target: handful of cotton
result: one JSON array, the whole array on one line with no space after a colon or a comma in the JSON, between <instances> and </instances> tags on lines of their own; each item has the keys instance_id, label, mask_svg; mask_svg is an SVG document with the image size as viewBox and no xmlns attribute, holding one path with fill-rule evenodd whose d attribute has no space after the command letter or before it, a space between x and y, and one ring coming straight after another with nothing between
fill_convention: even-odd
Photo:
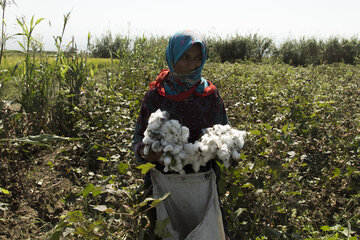
<instances>
[{"instance_id":1,"label":"handful of cotton","mask_svg":"<svg viewBox=\"0 0 360 240\"><path fill-rule=\"evenodd\" d=\"M160 159L160 161L165 165L164 171L167 172L169 168L173 170L182 174L184 173L183 166L184 166L183 162L187 156L185 152L183 147L188 141L189 133L189 129L183 125L182 127L178 120L168 120L169 114L165 111L161 111L160 109L155 112L151 114L148 122L148 126L144 134L143 143L145 144L144 153L146 156L149 152L150 148L155 152L164 152Z\"/></svg>"},{"instance_id":2,"label":"handful of cotton","mask_svg":"<svg viewBox=\"0 0 360 240\"><path fill-rule=\"evenodd\" d=\"M246 135L246 131L240 131L236 129L232 128L228 125L214 125L213 127L205 129L204 133L200 139L199 148L201 152L200 165L201 165L212 159L216 157L223 161L225 167L229 168L231 159L237 160L240 159L241 154L238 152L243 148L244 144L244 139ZM193 166L194 169L194 163Z\"/></svg>"},{"instance_id":3,"label":"handful of cotton","mask_svg":"<svg viewBox=\"0 0 360 240\"><path fill-rule=\"evenodd\" d=\"M232 128L228 125L215 125L210 128L204 129L202 137L193 143L188 143L189 131L187 127L183 126L176 120L168 120L169 114L165 111L159 109L150 116L147 129L144 133L143 143L145 144L144 153L146 156L149 152L150 148L155 152L164 152L160 159L164 166L165 173L170 169L181 174L185 174L183 167L188 164L192 165L194 171L198 172L201 166L205 166L208 161L217 157L224 162L224 167L229 168L231 159L237 160L241 157L239 152L243 147L246 133Z\"/></svg>"}]
</instances>

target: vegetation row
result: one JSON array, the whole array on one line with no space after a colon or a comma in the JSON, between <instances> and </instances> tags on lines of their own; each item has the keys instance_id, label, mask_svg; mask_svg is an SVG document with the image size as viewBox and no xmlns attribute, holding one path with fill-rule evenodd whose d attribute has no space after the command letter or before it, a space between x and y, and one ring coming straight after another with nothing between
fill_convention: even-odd
<instances>
[{"instance_id":1,"label":"vegetation row","mask_svg":"<svg viewBox=\"0 0 360 240\"><path fill-rule=\"evenodd\" d=\"M313 64L311 65L328 64L342 62L353 65L359 63L360 51L360 40L355 37L350 39L334 37L324 40L312 38L289 39L281 43L276 44L271 38L261 36L257 34L252 34L245 36L237 35L226 39L209 37L207 40L210 51L210 60L216 62L230 62L247 61L260 62L266 59L276 59L285 63L296 66L301 65L303 66ZM91 52L94 57L106 58L113 57L121 58L121 54L125 51L132 51L132 47L136 45L140 41L145 41L150 49L159 46L164 49L166 46L168 38L164 37L152 38L136 38L134 41L127 37L119 35L113 37L111 33L108 33L97 39L91 46Z\"/></svg>"}]
</instances>

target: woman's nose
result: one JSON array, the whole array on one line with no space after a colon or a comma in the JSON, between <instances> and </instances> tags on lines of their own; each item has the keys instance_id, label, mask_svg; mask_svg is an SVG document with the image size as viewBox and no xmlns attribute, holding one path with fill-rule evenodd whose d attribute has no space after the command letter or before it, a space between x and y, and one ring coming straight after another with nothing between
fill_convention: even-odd
<instances>
[{"instance_id":1,"label":"woman's nose","mask_svg":"<svg viewBox=\"0 0 360 240\"><path fill-rule=\"evenodd\" d=\"M190 61L189 67L193 70L194 70L201 66L201 63L197 60L194 60Z\"/></svg>"}]
</instances>

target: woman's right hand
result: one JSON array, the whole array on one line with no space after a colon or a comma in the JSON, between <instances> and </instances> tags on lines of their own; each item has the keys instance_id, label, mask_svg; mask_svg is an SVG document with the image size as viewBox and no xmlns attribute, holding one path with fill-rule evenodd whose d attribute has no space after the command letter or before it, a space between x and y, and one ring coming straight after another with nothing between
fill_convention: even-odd
<instances>
[{"instance_id":1,"label":"woman's right hand","mask_svg":"<svg viewBox=\"0 0 360 240\"><path fill-rule=\"evenodd\" d=\"M142 158L148 162L155 164L156 163L163 164L160 161L160 157L162 156L163 152L154 152L150 146L150 148L148 152L149 153L145 155L144 153L144 149L146 145L143 145L141 149L140 150L140 154Z\"/></svg>"}]
</instances>

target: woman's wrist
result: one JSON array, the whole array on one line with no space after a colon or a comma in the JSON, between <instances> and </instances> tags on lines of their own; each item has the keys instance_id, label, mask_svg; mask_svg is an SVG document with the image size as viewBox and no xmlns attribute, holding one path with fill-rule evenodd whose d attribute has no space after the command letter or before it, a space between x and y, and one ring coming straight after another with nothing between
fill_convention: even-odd
<instances>
[{"instance_id":1,"label":"woman's wrist","mask_svg":"<svg viewBox=\"0 0 360 240\"><path fill-rule=\"evenodd\" d=\"M143 149L145 144L141 141L142 142L138 142L135 146L135 149L134 150L135 154L142 158L143 158Z\"/></svg>"}]
</instances>

